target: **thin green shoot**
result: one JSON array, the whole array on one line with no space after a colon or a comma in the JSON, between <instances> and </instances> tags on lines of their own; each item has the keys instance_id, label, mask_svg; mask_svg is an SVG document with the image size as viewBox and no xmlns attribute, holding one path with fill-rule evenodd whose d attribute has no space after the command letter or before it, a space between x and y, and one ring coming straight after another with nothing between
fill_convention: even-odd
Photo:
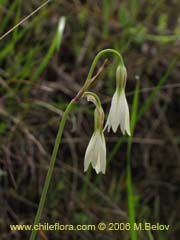
<instances>
[{"instance_id":1,"label":"thin green shoot","mask_svg":"<svg viewBox=\"0 0 180 240\"><path fill-rule=\"evenodd\" d=\"M131 225L130 232L131 240L137 240L137 234L135 230L134 232L133 226L135 222L135 205L133 189L132 183L132 179L131 156L132 140L136 123L136 119L138 107L139 97L139 82L137 82L137 83L134 95L132 107L131 116L131 135L132 136L128 137L128 141L127 160L127 186L128 204L128 209L130 225Z\"/></svg>"}]
</instances>

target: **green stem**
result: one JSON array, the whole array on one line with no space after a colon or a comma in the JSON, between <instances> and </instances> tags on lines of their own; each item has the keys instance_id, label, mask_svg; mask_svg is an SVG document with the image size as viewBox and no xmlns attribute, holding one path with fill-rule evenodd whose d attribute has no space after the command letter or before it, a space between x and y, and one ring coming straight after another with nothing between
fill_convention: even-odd
<instances>
[{"instance_id":1,"label":"green stem","mask_svg":"<svg viewBox=\"0 0 180 240\"><path fill-rule=\"evenodd\" d=\"M89 91L86 91L83 96L91 96L91 100L89 101L93 102L96 108L94 112L94 131L99 130L103 131L104 117L104 113L103 109L101 105L101 102L98 96L98 95L93 92Z\"/></svg>"},{"instance_id":2,"label":"green stem","mask_svg":"<svg viewBox=\"0 0 180 240\"><path fill-rule=\"evenodd\" d=\"M76 103L72 100L68 105L65 111L61 120L56 138L55 143L52 154L49 167L45 181L41 197L37 212L35 219L34 224L35 225L39 224L44 206L48 190L51 180L53 172L56 159L59 147L60 144L63 131L68 115L73 108L75 104ZM37 231L33 229L31 233L30 240L34 240L36 236L37 232Z\"/></svg>"},{"instance_id":3,"label":"green stem","mask_svg":"<svg viewBox=\"0 0 180 240\"><path fill-rule=\"evenodd\" d=\"M127 186L128 204L128 212L131 229L130 227L130 239L133 240L137 240L137 236L136 232L133 227L135 222L135 203L133 187L132 178L131 154L132 144L132 140L134 133L135 128L137 119L136 119L138 107L139 97L139 82L137 82L135 93L133 99L132 109L131 114L131 136L128 137L128 141L127 158Z\"/></svg>"},{"instance_id":4,"label":"green stem","mask_svg":"<svg viewBox=\"0 0 180 240\"><path fill-rule=\"evenodd\" d=\"M95 99L95 103L94 104L98 107L102 108L100 99L98 98L100 97L96 96L98 95L93 92L89 91L85 91L84 94L84 96L88 96L88 95L93 97Z\"/></svg>"},{"instance_id":5,"label":"green stem","mask_svg":"<svg viewBox=\"0 0 180 240\"><path fill-rule=\"evenodd\" d=\"M137 237L136 232L135 232L133 227L135 222L135 209L134 196L132 183L132 179L131 162L131 151L132 137L129 137L128 142L127 159L127 184L128 202L128 209L130 225L131 226L130 231L131 240L137 240Z\"/></svg>"},{"instance_id":6,"label":"green stem","mask_svg":"<svg viewBox=\"0 0 180 240\"><path fill-rule=\"evenodd\" d=\"M86 82L91 79L95 68L97 63L99 59L102 55L111 53L116 55L117 56L119 60L119 64L122 65L124 65L124 62L122 57L120 53L117 51L113 49L103 49L105 50L101 50L95 57L93 61L87 77Z\"/></svg>"}]
</instances>

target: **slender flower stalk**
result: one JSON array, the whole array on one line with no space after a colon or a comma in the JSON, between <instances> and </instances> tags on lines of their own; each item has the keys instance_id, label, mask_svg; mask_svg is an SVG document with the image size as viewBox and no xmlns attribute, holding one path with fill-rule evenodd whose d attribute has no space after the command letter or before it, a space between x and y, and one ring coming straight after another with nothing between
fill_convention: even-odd
<instances>
[{"instance_id":1,"label":"slender flower stalk","mask_svg":"<svg viewBox=\"0 0 180 240\"><path fill-rule=\"evenodd\" d=\"M113 132L116 132L119 125L123 134L127 133L130 137L131 134L130 129L129 110L129 109L125 94L125 87L126 85L127 73L126 69L124 65L119 65L116 72L116 90L113 96L109 113L105 127L105 130L107 127L108 133L112 127Z\"/></svg>"},{"instance_id":2,"label":"slender flower stalk","mask_svg":"<svg viewBox=\"0 0 180 240\"><path fill-rule=\"evenodd\" d=\"M104 175L105 174L106 168L106 147L105 140L103 132L104 114L99 98L93 93L89 92L85 92L85 95L87 95L87 100L92 102L94 103L96 107L94 113L94 132L89 143L85 154L84 165L84 171L88 171L86 170L88 169L90 162L98 175L101 171Z\"/></svg>"},{"instance_id":3,"label":"slender flower stalk","mask_svg":"<svg viewBox=\"0 0 180 240\"><path fill-rule=\"evenodd\" d=\"M57 155L63 131L68 115L72 110L74 108L75 104L74 100L72 100L68 105L64 113L61 121L59 127L55 142L53 150L49 167L46 177L43 189L41 196L40 201L35 219L34 224L35 225L37 225L40 221L46 198L48 190L52 176ZM33 228L33 229L31 233L30 240L34 240L36 237L37 231Z\"/></svg>"},{"instance_id":4,"label":"slender flower stalk","mask_svg":"<svg viewBox=\"0 0 180 240\"><path fill-rule=\"evenodd\" d=\"M118 59L119 65L124 65L124 62L122 57L120 53L114 49L104 49L100 51L95 57L90 68L89 72L87 76L86 82L87 82L91 79L95 68L99 59L103 56L107 54L111 54L115 55Z\"/></svg>"}]
</instances>

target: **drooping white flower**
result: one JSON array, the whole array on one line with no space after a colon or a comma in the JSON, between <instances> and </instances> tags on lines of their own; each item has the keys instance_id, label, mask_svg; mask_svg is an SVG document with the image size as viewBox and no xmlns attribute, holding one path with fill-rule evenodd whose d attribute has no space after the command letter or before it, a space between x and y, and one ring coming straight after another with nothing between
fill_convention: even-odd
<instances>
[{"instance_id":1,"label":"drooping white flower","mask_svg":"<svg viewBox=\"0 0 180 240\"><path fill-rule=\"evenodd\" d=\"M116 75L117 87L112 99L111 105L109 113L105 127L105 129L107 128L109 132L112 127L113 132L116 132L119 125L123 134L128 133L126 134L131 135L130 130L129 110L129 109L125 94L125 87L127 75L126 69L124 66L120 66L117 68Z\"/></svg>"},{"instance_id":2,"label":"drooping white flower","mask_svg":"<svg viewBox=\"0 0 180 240\"><path fill-rule=\"evenodd\" d=\"M106 147L104 135L103 130L104 116L104 112L101 106L101 103L97 95L91 92L86 92L85 95L87 96L87 100L92 102L94 103L96 107L94 113L94 132L89 143L85 154L84 165L84 171L88 171L87 170L90 164L90 162L98 175L101 171L104 175L105 174L106 168Z\"/></svg>"},{"instance_id":3,"label":"drooping white flower","mask_svg":"<svg viewBox=\"0 0 180 240\"><path fill-rule=\"evenodd\" d=\"M119 125L123 134L128 133L126 134L131 135L130 130L129 114L129 110L124 90L121 91L121 93L118 93L117 89L113 96L111 104L110 110L105 127L106 128L108 129L108 133L112 127L113 132L116 132L118 127Z\"/></svg>"},{"instance_id":4,"label":"drooping white flower","mask_svg":"<svg viewBox=\"0 0 180 240\"><path fill-rule=\"evenodd\" d=\"M103 132L99 130L95 130L88 145L85 155L84 166L84 171L87 171L88 168L90 163L91 163L97 174L101 172L104 174L105 174L106 168L106 146Z\"/></svg>"}]
</instances>

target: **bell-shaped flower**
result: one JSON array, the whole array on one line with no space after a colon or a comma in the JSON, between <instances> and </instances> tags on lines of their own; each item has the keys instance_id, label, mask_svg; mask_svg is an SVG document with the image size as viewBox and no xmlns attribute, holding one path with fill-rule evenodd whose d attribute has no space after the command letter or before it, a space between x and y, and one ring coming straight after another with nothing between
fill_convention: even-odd
<instances>
[{"instance_id":1,"label":"bell-shaped flower","mask_svg":"<svg viewBox=\"0 0 180 240\"><path fill-rule=\"evenodd\" d=\"M106 167L106 147L104 135L103 130L104 116L104 112L101 106L100 100L99 99L94 93L88 92L84 94L88 96L87 100L93 102L96 106L96 108L94 112L94 119L95 127L94 132L93 134L86 150L84 162L84 171L88 171L87 170L90 164L91 163L97 174L101 172L105 175Z\"/></svg>"},{"instance_id":2,"label":"bell-shaped flower","mask_svg":"<svg viewBox=\"0 0 180 240\"><path fill-rule=\"evenodd\" d=\"M88 168L90 163L91 163L97 174L101 172L104 174L105 174L106 168L106 146L103 132L98 130L96 130L93 134L89 143L85 154L84 167L84 171L87 171Z\"/></svg>"},{"instance_id":3,"label":"bell-shaped flower","mask_svg":"<svg viewBox=\"0 0 180 240\"><path fill-rule=\"evenodd\" d=\"M108 133L112 127L113 132L116 132L119 125L123 134L128 133L126 134L131 135L130 130L129 109L125 94L125 88L127 76L127 74L125 66L120 66L122 65L118 66L116 73L116 81L117 87L112 99L111 105L109 113L105 127L105 130L107 127Z\"/></svg>"}]
</instances>

